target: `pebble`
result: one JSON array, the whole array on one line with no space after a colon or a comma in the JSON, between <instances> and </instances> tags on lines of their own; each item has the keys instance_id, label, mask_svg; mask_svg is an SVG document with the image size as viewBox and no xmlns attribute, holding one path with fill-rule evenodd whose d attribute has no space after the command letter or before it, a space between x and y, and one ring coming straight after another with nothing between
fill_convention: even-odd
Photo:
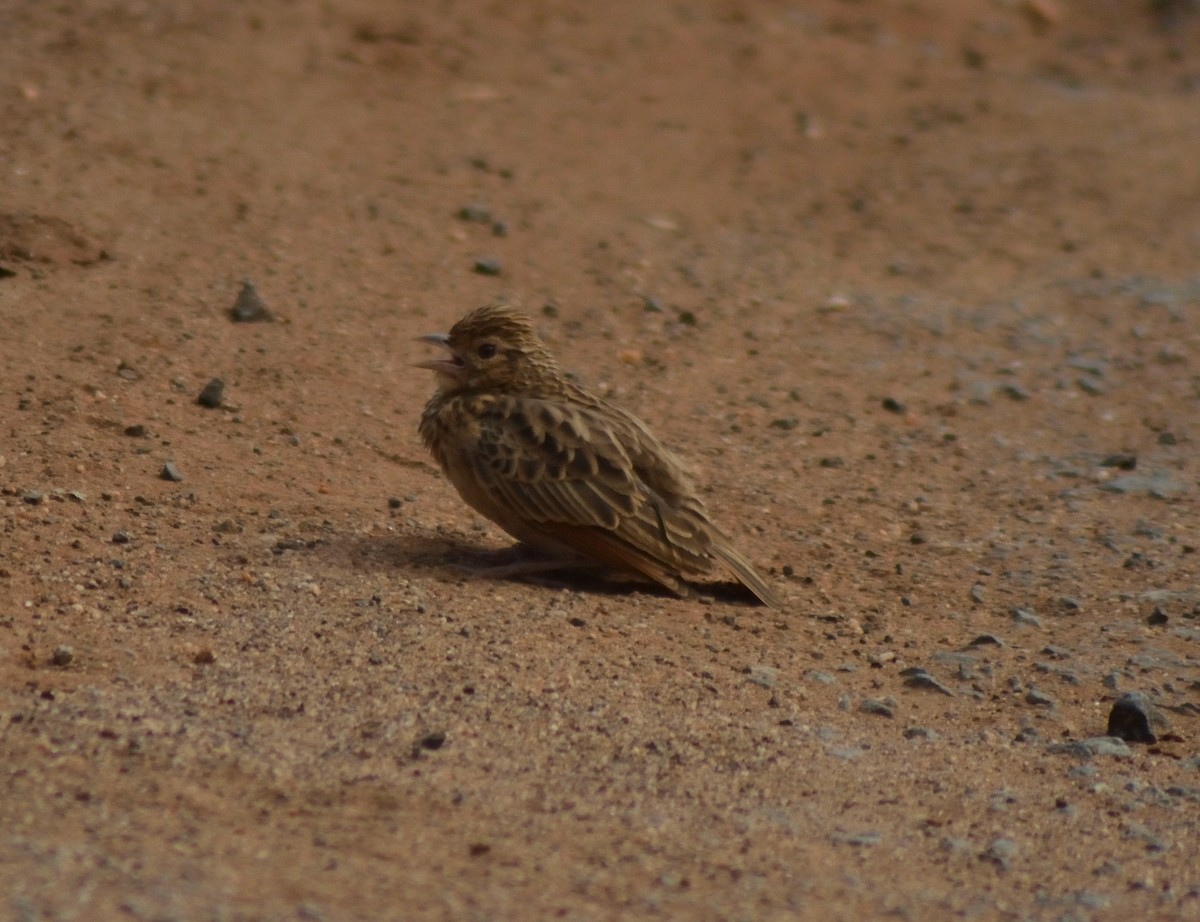
<instances>
[{"instance_id":1,"label":"pebble","mask_svg":"<svg viewBox=\"0 0 1200 922\"><path fill-rule=\"evenodd\" d=\"M1038 616L1031 609L1019 607L1016 607L1010 610L1010 615L1016 623L1041 628L1043 623Z\"/></svg>"},{"instance_id":2,"label":"pebble","mask_svg":"<svg viewBox=\"0 0 1200 922\"><path fill-rule=\"evenodd\" d=\"M446 741L446 734L441 732L434 732L426 735L420 739L418 744L420 748L431 751L435 751L443 747Z\"/></svg>"},{"instance_id":3,"label":"pebble","mask_svg":"<svg viewBox=\"0 0 1200 922\"><path fill-rule=\"evenodd\" d=\"M1045 693L1037 689L1031 688L1027 693L1024 700L1030 705L1053 708L1056 705L1054 699Z\"/></svg>"},{"instance_id":4,"label":"pebble","mask_svg":"<svg viewBox=\"0 0 1200 922\"><path fill-rule=\"evenodd\" d=\"M251 281L247 279L243 281L242 286L236 299L230 310L231 319L235 322L269 322L273 320L273 316Z\"/></svg>"},{"instance_id":5,"label":"pebble","mask_svg":"<svg viewBox=\"0 0 1200 922\"><path fill-rule=\"evenodd\" d=\"M771 688L775 685L778 675L778 670L772 667L764 665L750 665L743 670L748 676L750 682L765 688Z\"/></svg>"},{"instance_id":6,"label":"pebble","mask_svg":"<svg viewBox=\"0 0 1200 922\"><path fill-rule=\"evenodd\" d=\"M73 661L74 655L73 648L65 645L59 645L53 652L50 658L51 664L58 667L64 667L68 665Z\"/></svg>"},{"instance_id":7,"label":"pebble","mask_svg":"<svg viewBox=\"0 0 1200 922\"><path fill-rule=\"evenodd\" d=\"M43 501L44 497L42 493L34 490L28 490L21 496L24 503L31 505L40 505Z\"/></svg>"},{"instance_id":8,"label":"pebble","mask_svg":"<svg viewBox=\"0 0 1200 922\"><path fill-rule=\"evenodd\" d=\"M488 223L492 221L492 216L489 208L484 204L473 202L465 205L458 210L457 217L461 220L473 223Z\"/></svg>"},{"instance_id":9,"label":"pebble","mask_svg":"<svg viewBox=\"0 0 1200 922\"><path fill-rule=\"evenodd\" d=\"M1017 855L1019 850L1017 845L1013 840L1003 837L993 840L980 856L981 859L994 864L1003 869L1007 870Z\"/></svg>"},{"instance_id":10,"label":"pebble","mask_svg":"<svg viewBox=\"0 0 1200 922\"><path fill-rule=\"evenodd\" d=\"M968 647L976 647L992 645L1002 647L1004 646L1004 642L997 636L990 634L981 634L970 641Z\"/></svg>"},{"instance_id":11,"label":"pebble","mask_svg":"<svg viewBox=\"0 0 1200 922\"><path fill-rule=\"evenodd\" d=\"M222 404L225 384L221 378L212 378L201 391L197 398L197 403L206 408L219 408Z\"/></svg>"},{"instance_id":12,"label":"pebble","mask_svg":"<svg viewBox=\"0 0 1200 922\"><path fill-rule=\"evenodd\" d=\"M947 696L954 696L954 692L946 687L927 671L919 667L912 667L901 672L905 686L925 690L935 691Z\"/></svg>"},{"instance_id":13,"label":"pebble","mask_svg":"<svg viewBox=\"0 0 1200 922\"><path fill-rule=\"evenodd\" d=\"M1142 824L1131 822L1122 827L1122 834L1124 838L1143 842L1147 850L1152 852L1165 851L1168 847L1168 843Z\"/></svg>"},{"instance_id":14,"label":"pebble","mask_svg":"<svg viewBox=\"0 0 1200 922\"><path fill-rule=\"evenodd\" d=\"M803 673L803 678L825 685L833 685L836 681L835 677L830 673L819 670L810 669Z\"/></svg>"},{"instance_id":15,"label":"pebble","mask_svg":"<svg viewBox=\"0 0 1200 922\"><path fill-rule=\"evenodd\" d=\"M141 424L135 424L126 427L123 431L125 436L135 438L143 438L147 436L147 430L145 426Z\"/></svg>"},{"instance_id":16,"label":"pebble","mask_svg":"<svg viewBox=\"0 0 1200 922\"><path fill-rule=\"evenodd\" d=\"M182 482L183 476L171 461L166 461L163 466L160 473L160 478L167 481L176 482Z\"/></svg>"},{"instance_id":17,"label":"pebble","mask_svg":"<svg viewBox=\"0 0 1200 922\"><path fill-rule=\"evenodd\" d=\"M830 840L835 844L845 844L860 847L874 846L882 843L884 838L881 833L874 831L868 831L853 833L836 830L830 836Z\"/></svg>"},{"instance_id":18,"label":"pebble","mask_svg":"<svg viewBox=\"0 0 1200 922\"><path fill-rule=\"evenodd\" d=\"M904 738L909 740L916 739L925 739L933 741L939 740L940 736L934 729L918 726L906 728L903 732Z\"/></svg>"},{"instance_id":19,"label":"pebble","mask_svg":"<svg viewBox=\"0 0 1200 922\"><path fill-rule=\"evenodd\" d=\"M863 713L889 718L895 717L894 716L897 703L891 696L880 699L867 698L862 701L859 706L859 711Z\"/></svg>"},{"instance_id":20,"label":"pebble","mask_svg":"<svg viewBox=\"0 0 1200 922\"><path fill-rule=\"evenodd\" d=\"M1158 740L1153 728L1166 726L1166 720L1145 694L1140 692L1127 692L1115 701L1108 716L1107 735L1129 742L1154 744Z\"/></svg>"},{"instance_id":21,"label":"pebble","mask_svg":"<svg viewBox=\"0 0 1200 922\"><path fill-rule=\"evenodd\" d=\"M1130 758L1133 754L1124 741L1120 738L1109 736L1090 737L1082 740L1051 744L1047 748L1047 753L1070 755L1080 759L1086 760L1096 756L1112 756L1118 758Z\"/></svg>"},{"instance_id":22,"label":"pebble","mask_svg":"<svg viewBox=\"0 0 1200 922\"><path fill-rule=\"evenodd\" d=\"M132 538L127 532L121 531L117 531L112 536L111 541L115 544L127 544L131 542Z\"/></svg>"},{"instance_id":23,"label":"pebble","mask_svg":"<svg viewBox=\"0 0 1200 922\"><path fill-rule=\"evenodd\" d=\"M1124 495L1144 493L1154 498L1163 499L1182 493L1186 490L1186 485L1162 470L1147 474L1129 474L1115 479L1100 486L1103 491Z\"/></svg>"},{"instance_id":24,"label":"pebble","mask_svg":"<svg viewBox=\"0 0 1200 922\"><path fill-rule=\"evenodd\" d=\"M502 264L500 260L490 257L482 257L476 259L472 270L478 274L490 276L497 276L501 274L502 270Z\"/></svg>"},{"instance_id":25,"label":"pebble","mask_svg":"<svg viewBox=\"0 0 1200 922\"><path fill-rule=\"evenodd\" d=\"M1118 453L1107 456L1101 463L1101 467L1114 467L1126 471L1131 471L1136 468L1138 459L1136 454L1124 453Z\"/></svg>"},{"instance_id":26,"label":"pebble","mask_svg":"<svg viewBox=\"0 0 1200 922\"><path fill-rule=\"evenodd\" d=\"M887 397L882 400L881 405L885 411L903 415L906 411L906 406L895 398Z\"/></svg>"}]
</instances>

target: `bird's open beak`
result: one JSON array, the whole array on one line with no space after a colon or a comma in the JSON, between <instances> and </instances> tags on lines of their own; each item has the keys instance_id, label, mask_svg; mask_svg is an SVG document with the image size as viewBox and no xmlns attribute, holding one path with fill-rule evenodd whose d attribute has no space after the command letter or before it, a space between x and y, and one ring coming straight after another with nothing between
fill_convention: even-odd
<instances>
[{"instance_id":1,"label":"bird's open beak","mask_svg":"<svg viewBox=\"0 0 1200 922\"><path fill-rule=\"evenodd\" d=\"M449 337L446 333L434 333L416 337L419 341L434 345L440 346L451 352L449 356L416 363L416 367L434 371L455 378L461 377L465 370L465 366L461 359L450 350Z\"/></svg>"}]
</instances>

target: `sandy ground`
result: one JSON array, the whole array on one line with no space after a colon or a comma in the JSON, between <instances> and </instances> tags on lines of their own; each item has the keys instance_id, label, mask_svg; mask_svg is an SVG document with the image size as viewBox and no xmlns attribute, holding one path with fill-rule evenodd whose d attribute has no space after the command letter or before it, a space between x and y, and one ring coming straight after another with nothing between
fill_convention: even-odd
<instances>
[{"instance_id":1,"label":"sandy ground","mask_svg":"<svg viewBox=\"0 0 1200 922\"><path fill-rule=\"evenodd\" d=\"M438 2L9 0L0 32L0 370L5 398L0 430L0 917L8 919L1200 919L1200 461L1200 17L1190 2L917 0L910 2ZM414 339L499 296L533 312L565 365L643 417L700 471L714 515L790 603L777 614L718 584L712 604L684 601L630 581L487 581L462 574L508 542L461 503L425 454L414 430L432 383ZM1115 699L1142 691L1162 712L1153 743L1101 741ZM235 324L229 310L250 278L274 319ZM225 383L218 407L196 402L213 377Z\"/></svg>"}]
</instances>

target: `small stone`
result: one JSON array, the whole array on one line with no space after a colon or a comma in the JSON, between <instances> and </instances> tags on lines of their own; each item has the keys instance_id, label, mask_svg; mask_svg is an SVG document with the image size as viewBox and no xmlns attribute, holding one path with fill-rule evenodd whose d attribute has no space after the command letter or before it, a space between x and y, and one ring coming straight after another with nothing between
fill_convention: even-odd
<instances>
[{"instance_id":1,"label":"small stone","mask_svg":"<svg viewBox=\"0 0 1200 922\"><path fill-rule=\"evenodd\" d=\"M1004 643L1001 639L991 634L981 634L970 641L968 647L976 647L992 645L1003 647Z\"/></svg>"},{"instance_id":2,"label":"small stone","mask_svg":"<svg viewBox=\"0 0 1200 922\"><path fill-rule=\"evenodd\" d=\"M885 838L881 833L874 831L867 831L855 833L850 833L839 830L830 835L831 841L836 844L845 844L858 847L867 847L881 844Z\"/></svg>"},{"instance_id":3,"label":"small stone","mask_svg":"<svg viewBox=\"0 0 1200 922\"><path fill-rule=\"evenodd\" d=\"M819 670L810 669L803 672L803 678L816 682L819 684L830 685L834 684L836 680L832 674Z\"/></svg>"},{"instance_id":4,"label":"small stone","mask_svg":"<svg viewBox=\"0 0 1200 922\"><path fill-rule=\"evenodd\" d=\"M135 438L143 438L147 436L147 430L145 426L141 424L135 424L126 427L123 431L125 436Z\"/></svg>"},{"instance_id":5,"label":"small stone","mask_svg":"<svg viewBox=\"0 0 1200 922\"><path fill-rule=\"evenodd\" d=\"M192 658L192 662L197 665L207 665L215 662L215 656L213 652L210 648L203 648L194 654Z\"/></svg>"},{"instance_id":6,"label":"small stone","mask_svg":"<svg viewBox=\"0 0 1200 922\"><path fill-rule=\"evenodd\" d=\"M64 667L68 665L73 661L74 655L73 648L65 645L59 645L53 652L50 658L50 663L55 666L60 667Z\"/></svg>"},{"instance_id":7,"label":"small stone","mask_svg":"<svg viewBox=\"0 0 1200 922\"><path fill-rule=\"evenodd\" d=\"M475 260L473 270L478 274L490 276L497 276L501 274L502 270L502 265L501 261L495 258L487 257L482 257Z\"/></svg>"},{"instance_id":8,"label":"small stone","mask_svg":"<svg viewBox=\"0 0 1200 922\"><path fill-rule=\"evenodd\" d=\"M222 404L225 384L221 378L213 378L205 386L197 397L197 403L206 408L219 408Z\"/></svg>"},{"instance_id":9,"label":"small stone","mask_svg":"<svg viewBox=\"0 0 1200 922\"><path fill-rule=\"evenodd\" d=\"M906 406L902 403L891 397L887 397L882 400L881 405L884 410L896 414L904 414L906 411Z\"/></svg>"},{"instance_id":10,"label":"small stone","mask_svg":"<svg viewBox=\"0 0 1200 922\"><path fill-rule=\"evenodd\" d=\"M749 681L764 688L771 688L775 685L778 675L778 670L772 667L764 665L752 665L747 667L744 671L749 677Z\"/></svg>"},{"instance_id":11,"label":"small stone","mask_svg":"<svg viewBox=\"0 0 1200 922\"><path fill-rule=\"evenodd\" d=\"M1053 708L1056 705L1054 699L1045 693L1037 689L1031 688L1027 693L1024 700L1030 705Z\"/></svg>"},{"instance_id":12,"label":"small stone","mask_svg":"<svg viewBox=\"0 0 1200 922\"><path fill-rule=\"evenodd\" d=\"M493 219L489 208L484 204L473 202L465 205L458 210L457 217L461 220L473 223L489 223Z\"/></svg>"},{"instance_id":13,"label":"small stone","mask_svg":"<svg viewBox=\"0 0 1200 922\"><path fill-rule=\"evenodd\" d=\"M784 418L778 418L770 421L768 425L771 428L778 429L784 431L790 431L798 427L800 423L799 419L794 417L788 417Z\"/></svg>"},{"instance_id":14,"label":"small stone","mask_svg":"<svg viewBox=\"0 0 1200 922\"><path fill-rule=\"evenodd\" d=\"M22 501L27 504L36 506L42 504L44 498L43 494L35 490L29 490L22 494Z\"/></svg>"},{"instance_id":15,"label":"small stone","mask_svg":"<svg viewBox=\"0 0 1200 922\"><path fill-rule=\"evenodd\" d=\"M1148 474L1127 474L1102 485L1101 490L1122 495L1143 493L1157 499L1166 499L1183 492L1187 489L1186 484L1163 471L1158 471Z\"/></svg>"},{"instance_id":16,"label":"small stone","mask_svg":"<svg viewBox=\"0 0 1200 922\"><path fill-rule=\"evenodd\" d=\"M434 732L426 735L420 739L418 744L420 748L431 751L435 751L441 748L445 744L446 738L446 734L441 732Z\"/></svg>"},{"instance_id":17,"label":"small stone","mask_svg":"<svg viewBox=\"0 0 1200 922\"><path fill-rule=\"evenodd\" d=\"M1108 735L1128 742L1153 744L1158 740L1153 728L1166 726L1166 720L1146 695L1140 692L1127 692L1114 702L1108 718L1107 731Z\"/></svg>"},{"instance_id":18,"label":"small stone","mask_svg":"<svg viewBox=\"0 0 1200 922\"><path fill-rule=\"evenodd\" d=\"M127 532L121 531L117 531L112 536L111 541L115 544L127 544L131 542L132 538Z\"/></svg>"},{"instance_id":19,"label":"small stone","mask_svg":"<svg viewBox=\"0 0 1200 922\"><path fill-rule=\"evenodd\" d=\"M1007 838L998 838L993 840L981 855L980 859L994 864L1003 869L1007 870L1017 855L1019 850L1015 842Z\"/></svg>"},{"instance_id":20,"label":"small stone","mask_svg":"<svg viewBox=\"0 0 1200 922\"><path fill-rule=\"evenodd\" d=\"M906 728L903 732L904 738L909 740L918 739L925 739L935 741L940 738L938 733L934 729L918 726Z\"/></svg>"},{"instance_id":21,"label":"small stone","mask_svg":"<svg viewBox=\"0 0 1200 922\"><path fill-rule=\"evenodd\" d=\"M977 583L972 586L969 595L972 601L978 604L984 602L986 597L984 588L982 584Z\"/></svg>"},{"instance_id":22,"label":"small stone","mask_svg":"<svg viewBox=\"0 0 1200 922\"><path fill-rule=\"evenodd\" d=\"M1159 626L1167 624L1169 619L1165 611L1160 607L1156 606L1150 615L1146 619L1147 623L1152 626Z\"/></svg>"},{"instance_id":23,"label":"small stone","mask_svg":"<svg viewBox=\"0 0 1200 922\"><path fill-rule=\"evenodd\" d=\"M163 466L160 473L160 478L167 481L176 482L182 482L183 476L171 461L166 461Z\"/></svg>"},{"instance_id":24,"label":"small stone","mask_svg":"<svg viewBox=\"0 0 1200 922\"><path fill-rule=\"evenodd\" d=\"M403 500L397 497L390 497L387 502L388 508L393 510L402 508L403 504Z\"/></svg>"},{"instance_id":25,"label":"small stone","mask_svg":"<svg viewBox=\"0 0 1200 922\"><path fill-rule=\"evenodd\" d=\"M1016 623L1040 628L1043 624L1036 614L1031 609L1020 607L1016 607L1010 610L1010 615Z\"/></svg>"},{"instance_id":26,"label":"small stone","mask_svg":"<svg viewBox=\"0 0 1200 922\"><path fill-rule=\"evenodd\" d=\"M936 678L923 668L917 667L912 667L901 672L905 686L925 690L935 691L947 696L954 696L954 692L939 682Z\"/></svg>"},{"instance_id":27,"label":"small stone","mask_svg":"<svg viewBox=\"0 0 1200 922\"><path fill-rule=\"evenodd\" d=\"M1101 463L1101 467L1117 468L1121 470L1130 471L1134 470L1137 466L1137 455L1129 453L1118 453L1107 456Z\"/></svg>"},{"instance_id":28,"label":"small stone","mask_svg":"<svg viewBox=\"0 0 1200 922\"><path fill-rule=\"evenodd\" d=\"M235 322L268 322L274 319L270 311L250 280L244 280L238 295L230 311L231 318Z\"/></svg>"},{"instance_id":29,"label":"small stone","mask_svg":"<svg viewBox=\"0 0 1200 922\"><path fill-rule=\"evenodd\" d=\"M1047 752L1054 754L1066 754L1084 760L1101 755L1112 756L1118 758L1128 758L1132 756L1132 752L1123 740L1117 737L1109 736L1098 736L1075 741L1052 744L1047 747Z\"/></svg>"},{"instance_id":30,"label":"small stone","mask_svg":"<svg viewBox=\"0 0 1200 922\"><path fill-rule=\"evenodd\" d=\"M140 374L133 365L121 359L118 365L117 374L124 380L134 381L140 379Z\"/></svg>"},{"instance_id":31,"label":"small stone","mask_svg":"<svg viewBox=\"0 0 1200 922\"><path fill-rule=\"evenodd\" d=\"M862 701L859 706L859 711L865 714L869 714L889 718L893 718L897 704L894 698L889 697L878 699L869 698Z\"/></svg>"}]
</instances>

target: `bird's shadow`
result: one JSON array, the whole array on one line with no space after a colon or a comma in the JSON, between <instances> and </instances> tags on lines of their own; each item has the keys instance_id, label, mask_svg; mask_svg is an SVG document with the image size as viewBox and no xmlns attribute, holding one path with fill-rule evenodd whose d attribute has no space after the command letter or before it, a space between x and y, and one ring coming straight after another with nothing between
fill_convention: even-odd
<instances>
[{"instance_id":1,"label":"bird's shadow","mask_svg":"<svg viewBox=\"0 0 1200 922\"><path fill-rule=\"evenodd\" d=\"M485 579L539 585L613 597L628 595L634 592L665 599L679 599L677 594L652 581L627 578L612 571L588 568L555 567L543 556L521 544L499 549L467 545L458 538L439 534L363 536L349 539L340 547L346 561L354 569L377 571L387 570L414 577L419 575L451 580ZM692 584L702 601L753 607L760 604L752 592L739 582L727 580ZM535 575L497 575L507 569L518 569L522 562L545 564Z\"/></svg>"}]
</instances>

